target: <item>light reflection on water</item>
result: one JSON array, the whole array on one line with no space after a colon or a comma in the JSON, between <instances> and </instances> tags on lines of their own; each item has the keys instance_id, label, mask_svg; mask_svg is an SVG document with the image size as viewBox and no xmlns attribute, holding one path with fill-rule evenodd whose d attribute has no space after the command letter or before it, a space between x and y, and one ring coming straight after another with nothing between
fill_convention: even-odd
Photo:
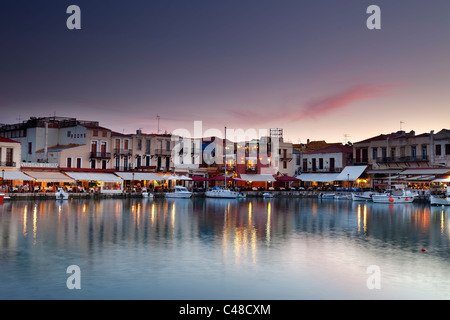
<instances>
[{"instance_id":1,"label":"light reflection on water","mask_svg":"<svg viewBox=\"0 0 450 320\"><path fill-rule=\"evenodd\" d=\"M0 208L0 299L274 299L446 299L450 298L449 265L449 209L421 204L393 205L331 200L279 198L275 199L195 199L162 200L137 199L121 200L82 200L27 202L23 201L7 202ZM69 290L66 286L66 267L75 264L81 268L82 290ZM366 283L369 276L366 271L370 265L379 265L381 272L381 289L368 290Z\"/></svg>"}]
</instances>

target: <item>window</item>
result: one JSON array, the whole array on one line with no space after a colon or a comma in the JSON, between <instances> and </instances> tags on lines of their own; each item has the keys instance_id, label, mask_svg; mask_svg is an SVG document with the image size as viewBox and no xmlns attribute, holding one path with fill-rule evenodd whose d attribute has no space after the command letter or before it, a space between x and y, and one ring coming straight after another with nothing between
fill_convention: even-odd
<instances>
[{"instance_id":1,"label":"window","mask_svg":"<svg viewBox=\"0 0 450 320\"><path fill-rule=\"evenodd\" d=\"M170 151L171 150L170 147L170 140L166 140L166 151Z\"/></svg>"},{"instance_id":2,"label":"window","mask_svg":"<svg viewBox=\"0 0 450 320\"><path fill-rule=\"evenodd\" d=\"M107 137L107 131L102 131L102 137Z\"/></svg>"},{"instance_id":3,"label":"window","mask_svg":"<svg viewBox=\"0 0 450 320\"><path fill-rule=\"evenodd\" d=\"M146 154L150 154L151 144L151 140L146 140L146 148L145 152Z\"/></svg>"},{"instance_id":4,"label":"window","mask_svg":"<svg viewBox=\"0 0 450 320\"><path fill-rule=\"evenodd\" d=\"M78 157L77 159L76 157L76 168L82 168L82 158Z\"/></svg>"},{"instance_id":5,"label":"window","mask_svg":"<svg viewBox=\"0 0 450 320\"><path fill-rule=\"evenodd\" d=\"M416 158L416 146L411 146L411 156L412 158Z\"/></svg>"},{"instance_id":6,"label":"window","mask_svg":"<svg viewBox=\"0 0 450 320\"><path fill-rule=\"evenodd\" d=\"M435 155L440 156L442 151L441 149L441 145L440 144L436 144L438 145L435 145Z\"/></svg>"},{"instance_id":7,"label":"window","mask_svg":"<svg viewBox=\"0 0 450 320\"><path fill-rule=\"evenodd\" d=\"M422 145L422 160L427 160L427 147L426 145Z\"/></svg>"},{"instance_id":8,"label":"window","mask_svg":"<svg viewBox=\"0 0 450 320\"><path fill-rule=\"evenodd\" d=\"M287 169L287 161L283 161L283 169Z\"/></svg>"},{"instance_id":9,"label":"window","mask_svg":"<svg viewBox=\"0 0 450 320\"><path fill-rule=\"evenodd\" d=\"M124 140L124 150L128 150L129 148L129 140Z\"/></svg>"},{"instance_id":10,"label":"window","mask_svg":"<svg viewBox=\"0 0 450 320\"><path fill-rule=\"evenodd\" d=\"M450 144L446 144L445 147L445 155L450 155Z\"/></svg>"},{"instance_id":11,"label":"window","mask_svg":"<svg viewBox=\"0 0 450 320\"><path fill-rule=\"evenodd\" d=\"M372 153L372 159L375 160L377 159L377 148L373 148Z\"/></svg>"},{"instance_id":12,"label":"window","mask_svg":"<svg viewBox=\"0 0 450 320\"><path fill-rule=\"evenodd\" d=\"M319 158L319 169L323 169L323 158Z\"/></svg>"},{"instance_id":13,"label":"window","mask_svg":"<svg viewBox=\"0 0 450 320\"><path fill-rule=\"evenodd\" d=\"M138 139L137 142L137 150L141 151L142 149L142 139Z\"/></svg>"},{"instance_id":14,"label":"window","mask_svg":"<svg viewBox=\"0 0 450 320\"><path fill-rule=\"evenodd\" d=\"M72 168L72 158L70 157L69 156L66 160L66 167L68 168Z\"/></svg>"},{"instance_id":15,"label":"window","mask_svg":"<svg viewBox=\"0 0 450 320\"><path fill-rule=\"evenodd\" d=\"M107 160L102 160L102 169L107 169Z\"/></svg>"},{"instance_id":16,"label":"window","mask_svg":"<svg viewBox=\"0 0 450 320\"><path fill-rule=\"evenodd\" d=\"M28 154L32 154L32 142L29 142L28 145Z\"/></svg>"},{"instance_id":17,"label":"window","mask_svg":"<svg viewBox=\"0 0 450 320\"><path fill-rule=\"evenodd\" d=\"M67 137L70 138L71 136L71 131L68 131L67 133Z\"/></svg>"},{"instance_id":18,"label":"window","mask_svg":"<svg viewBox=\"0 0 450 320\"><path fill-rule=\"evenodd\" d=\"M91 169L95 169L96 167L96 160L91 160Z\"/></svg>"},{"instance_id":19,"label":"window","mask_svg":"<svg viewBox=\"0 0 450 320\"><path fill-rule=\"evenodd\" d=\"M6 166L13 166L13 148L7 148L6 151Z\"/></svg>"},{"instance_id":20,"label":"window","mask_svg":"<svg viewBox=\"0 0 450 320\"><path fill-rule=\"evenodd\" d=\"M98 130L93 130L93 136L98 136Z\"/></svg>"}]
</instances>

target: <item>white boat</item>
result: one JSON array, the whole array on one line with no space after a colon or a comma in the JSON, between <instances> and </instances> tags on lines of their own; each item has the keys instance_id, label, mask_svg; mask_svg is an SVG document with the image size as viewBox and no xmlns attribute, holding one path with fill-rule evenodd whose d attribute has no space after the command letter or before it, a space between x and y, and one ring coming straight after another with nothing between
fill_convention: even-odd
<instances>
[{"instance_id":1,"label":"white boat","mask_svg":"<svg viewBox=\"0 0 450 320\"><path fill-rule=\"evenodd\" d=\"M69 198L69 194L62 188L58 188L58 190L55 194L57 200L68 200Z\"/></svg>"},{"instance_id":2,"label":"white boat","mask_svg":"<svg viewBox=\"0 0 450 320\"><path fill-rule=\"evenodd\" d=\"M445 205L450 205L450 186L447 186L447 190L445 196L446 197L437 197L433 195L430 195L430 204L433 205L442 205L447 206Z\"/></svg>"},{"instance_id":3,"label":"white boat","mask_svg":"<svg viewBox=\"0 0 450 320\"><path fill-rule=\"evenodd\" d=\"M192 196L192 192L188 191L189 190L185 187L179 186L175 186L174 190L175 191L166 193L165 196L167 198L189 198Z\"/></svg>"},{"instance_id":4,"label":"white boat","mask_svg":"<svg viewBox=\"0 0 450 320\"><path fill-rule=\"evenodd\" d=\"M375 193L368 191L361 193L352 193L352 200L355 201L372 201L372 195Z\"/></svg>"},{"instance_id":5,"label":"white boat","mask_svg":"<svg viewBox=\"0 0 450 320\"><path fill-rule=\"evenodd\" d=\"M265 192L264 194L263 192L263 197L266 198L273 198L274 196L274 194L273 193Z\"/></svg>"},{"instance_id":6,"label":"white boat","mask_svg":"<svg viewBox=\"0 0 450 320\"><path fill-rule=\"evenodd\" d=\"M333 199L335 198L335 194L333 193L319 193L318 196L319 199Z\"/></svg>"},{"instance_id":7,"label":"white boat","mask_svg":"<svg viewBox=\"0 0 450 320\"><path fill-rule=\"evenodd\" d=\"M238 198L240 194L239 192L232 191L227 188L227 174L226 167L225 165L224 183L224 187L217 186L211 189L210 189L205 192L205 196L209 198ZM226 142L226 126L225 129L225 137L224 141ZM225 155L224 155L226 158L226 145L225 148Z\"/></svg>"},{"instance_id":8,"label":"white boat","mask_svg":"<svg viewBox=\"0 0 450 320\"><path fill-rule=\"evenodd\" d=\"M154 195L145 188L143 188L141 192L142 197L144 198L148 198L153 199L154 197Z\"/></svg>"},{"instance_id":9,"label":"white boat","mask_svg":"<svg viewBox=\"0 0 450 320\"><path fill-rule=\"evenodd\" d=\"M417 195L408 190L395 190L393 191L388 193L372 195L372 201L375 203L388 203L392 204L399 203L412 203Z\"/></svg>"},{"instance_id":10,"label":"white boat","mask_svg":"<svg viewBox=\"0 0 450 320\"><path fill-rule=\"evenodd\" d=\"M336 194L334 197L335 199L340 200L350 200L352 199L351 195L347 194Z\"/></svg>"},{"instance_id":11,"label":"white boat","mask_svg":"<svg viewBox=\"0 0 450 320\"><path fill-rule=\"evenodd\" d=\"M205 192L205 196L211 198L238 198L240 194L240 193L233 191L230 190L226 188L222 188L217 186L213 188L208 190Z\"/></svg>"}]
</instances>

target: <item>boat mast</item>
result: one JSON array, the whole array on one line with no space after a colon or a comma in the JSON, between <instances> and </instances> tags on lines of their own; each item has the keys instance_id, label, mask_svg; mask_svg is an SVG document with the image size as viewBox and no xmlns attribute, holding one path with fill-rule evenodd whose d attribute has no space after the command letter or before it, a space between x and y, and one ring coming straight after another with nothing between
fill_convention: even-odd
<instances>
[{"instance_id":1,"label":"boat mast","mask_svg":"<svg viewBox=\"0 0 450 320\"><path fill-rule=\"evenodd\" d=\"M225 178L224 177L225 185L225 189L227 188L227 184L226 179L227 172L226 155L226 147L227 143L226 138L226 125L225 128L225 133L224 131L225 139L225 150L224 154L225 166L224 174Z\"/></svg>"}]
</instances>

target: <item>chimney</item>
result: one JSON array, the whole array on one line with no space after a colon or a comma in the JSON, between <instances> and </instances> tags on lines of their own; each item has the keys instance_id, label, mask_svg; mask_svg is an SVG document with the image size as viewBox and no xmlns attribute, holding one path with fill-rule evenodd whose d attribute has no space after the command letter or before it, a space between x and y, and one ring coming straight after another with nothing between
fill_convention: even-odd
<instances>
[{"instance_id":1,"label":"chimney","mask_svg":"<svg viewBox=\"0 0 450 320\"><path fill-rule=\"evenodd\" d=\"M310 139L307 139L307 144L311 143L310 142Z\"/></svg>"}]
</instances>

